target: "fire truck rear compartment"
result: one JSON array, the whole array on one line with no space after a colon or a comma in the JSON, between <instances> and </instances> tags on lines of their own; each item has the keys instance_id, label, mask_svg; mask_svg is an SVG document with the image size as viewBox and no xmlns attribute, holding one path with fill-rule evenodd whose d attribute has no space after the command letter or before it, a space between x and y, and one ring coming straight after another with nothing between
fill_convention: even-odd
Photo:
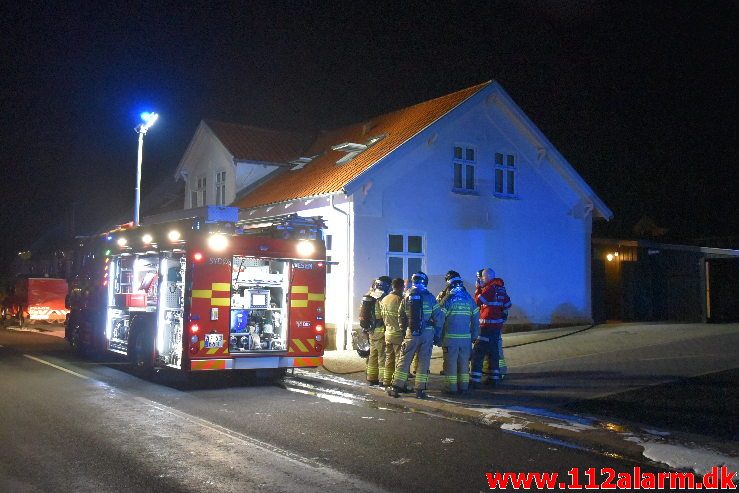
<instances>
[{"instance_id":1,"label":"fire truck rear compartment","mask_svg":"<svg viewBox=\"0 0 739 493\"><path fill-rule=\"evenodd\" d=\"M282 352L286 349L287 322L288 262L280 260L255 258L242 256L234 256L232 261L231 306L229 345L229 352L233 354L271 351Z\"/></svg>"}]
</instances>

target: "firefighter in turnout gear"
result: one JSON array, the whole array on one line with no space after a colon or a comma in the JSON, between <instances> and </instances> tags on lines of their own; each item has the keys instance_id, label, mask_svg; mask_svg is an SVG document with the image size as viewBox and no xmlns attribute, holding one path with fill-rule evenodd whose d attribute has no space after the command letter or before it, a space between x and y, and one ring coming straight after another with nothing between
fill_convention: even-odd
<instances>
[{"instance_id":1,"label":"firefighter in turnout gear","mask_svg":"<svg viewBox=\"0 0 739 493\"><path fill-rule=\"evenodd\" d=\"M495 386L502 378L501 368L502 350L502 328L507 316L507 311L512 304L501 279L496 281L494 270L485 267L482 273L481 279L478 283L474 297L476 303L480 309L480 335L475 342L473 349L471 379L473 386L479 386L482 376L483 359L487 354L490 358L490 369L491 383Z\"/></svg>"},{"instance_id":2,"label":"firefighter in turnout gear","mask_svg":"<svg viewBox=\"0 0 739 493\"><path fill-rule=\"evenodd\" d=\"M404 331L400 329L398 315L399 307L403 297L404 280L400 278L392 279L392 292L379 301L381 312L385 327L385 364L383 384L386 388L391 386L396 366L399 360L400 354L400 347L404 338Z\"/></svg>"},{"instance_id":3,"label":"firefighter in turnout gear","mask_svg":"<svg viewBox=\"0 0 739 493\"><path fill-rule=\"evenodd\" d=\"M469 382L469 366L472 341L477 339L479 335L479 310L472 297L465 289L461 278L455 271L451 271L446 275L447 288L441 300L441 307L445 314L445 319L442 343L443 353L445 387L443 392L452 394L468 392Z\"/></svg>"},{"instance_id":4,"label":"firefighter in turnout gear","mask_svg":"<svg viewBox=\"0 0 739 493\"><path fill-rule=\"evenodd\" d=\"M444 314L434 297L427 289L428 277L422 272L418 272L412 276L412 287L404 297L400 304L398 313L400 328L407 333L401 347L401 353L400 360L396 368L392 387L387 389L388 394L394 397L399 397L399 393L405 390L409 369L414 355L418 352L419 366L415 380L416 397L422 399L426 397L426 390L428 379L428 373L433 346L435 342L440 341L442 328L444 323Z\"/></svg>"},{"instance_id":5,"label":"firefighter in turnout gear","mask_svg":"<svg viewBox=\"0 0 739 493\"><path fill-rule=\"evenodd\" d=\"M380 302L390 291L391 279L387 276L381 276L373 282L371 289L363 296L359 319L361 328L369 335L370 351L367 362L366 372L369 385L379 385L380 381L384 379L385 353L385 328L380 306Z\"/></svg>"}]
</instances>

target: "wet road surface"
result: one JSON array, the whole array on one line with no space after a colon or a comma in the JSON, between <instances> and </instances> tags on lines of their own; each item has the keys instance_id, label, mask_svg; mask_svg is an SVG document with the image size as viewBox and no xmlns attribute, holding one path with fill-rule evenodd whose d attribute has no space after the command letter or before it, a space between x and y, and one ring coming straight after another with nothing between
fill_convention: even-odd
<instances>
[{"instance_id":1,"label":"wet road surface","mask_svg":"<svg viewBox=\"0 0 739 493\"><path fill-rule=\"evenodd\" d=\"M180 379L160 374L152 381L141 380L125 371L125 366L114 360L92 362L73 357L63 340L41 335L0 330L0 444L0 491L256 491L486 491L485 472L558 472L564 478L571 467L611 467L618 471L631 471L633 463L572 448L566 444L529 439L499 429L378 404L350 394L316 388L288 377L284 385L246 385L233 378L205 378L192 385L182 385ZM643 469L659 470L644 464Z\"/></svg>"}]
</instances>

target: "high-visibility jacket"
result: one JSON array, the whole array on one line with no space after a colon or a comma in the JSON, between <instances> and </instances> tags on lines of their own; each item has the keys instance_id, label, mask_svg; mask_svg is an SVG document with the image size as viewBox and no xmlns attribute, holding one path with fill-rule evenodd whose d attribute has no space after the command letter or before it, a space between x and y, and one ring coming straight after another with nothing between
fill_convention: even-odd
<instances>
[{"instance_id":1,"label":"high-visibility jacket","mask_svg":"<svg viewBox=\"0 0 739 493\"><path fill-rule=\"evenodd\" d=\"M444 326L442 346L446 347L455 340L475 340L479 335L479 309L468 292L462 290L461 292L448 295L443 299L442 309L445 314L445 322Z\"/></svg>"},{"instance_id":2,"label":"high-visibility jacket","mask_svg":"<svg viewBox=\"0 0 739 493\"><path fill-rule=\"evenodd\" d=\"M496 278L485 285L476 287L474 298L477 305L480 309L479 317L480 331L480 335L486 337L490 334L492 330L501 329L506 319L505 313L511 306L511 302L501 279Z\"/></svg>"},{"instance_id":3,"label":"high-visibility jacket","mask_svg":"<svg viewBox=\"0 0 739 493\"><path fill-rule=\"evenodd\" d=\"M417 295L421 297L422 307L422 330L435 330L435 336L440 336L444 321L444 313L432 294L427 290L421 290L416 287L406 292L398 308L399 326L404 331L409 328L409 321L411 314L411 296Z\"/></svg>"},{"instance_id":4,"label":"high-visibility jacket","mask_svg":"<svg viewBox=\"0 0 739 493\"><path fill-rule=\"evenodd\" d=\"M387 336L403 336L404 334L399 325L398 311L402 298L402 293L398 292L392 292L377 302L380 308L385 327L385 332Z\"/></svg>"}]
</instances>

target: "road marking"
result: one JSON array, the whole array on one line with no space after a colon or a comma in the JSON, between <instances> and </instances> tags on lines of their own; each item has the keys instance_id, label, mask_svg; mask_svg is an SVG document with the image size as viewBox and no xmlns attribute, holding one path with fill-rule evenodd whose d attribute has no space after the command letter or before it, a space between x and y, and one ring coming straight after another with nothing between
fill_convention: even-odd
<instances>
[{"instance_id":1,"label":"road marking","mask_svg":"<svg viewBox=\"0 0 739 493\"><path fill-rule=\"evenodd\" d=\"M50 366L59 370L73 375L83 379L89 379L89 377L73 371L54 364L39 358L30 355L24 354L23 356L27 358L46 365Z\"/></svg>"}]
</instances>

